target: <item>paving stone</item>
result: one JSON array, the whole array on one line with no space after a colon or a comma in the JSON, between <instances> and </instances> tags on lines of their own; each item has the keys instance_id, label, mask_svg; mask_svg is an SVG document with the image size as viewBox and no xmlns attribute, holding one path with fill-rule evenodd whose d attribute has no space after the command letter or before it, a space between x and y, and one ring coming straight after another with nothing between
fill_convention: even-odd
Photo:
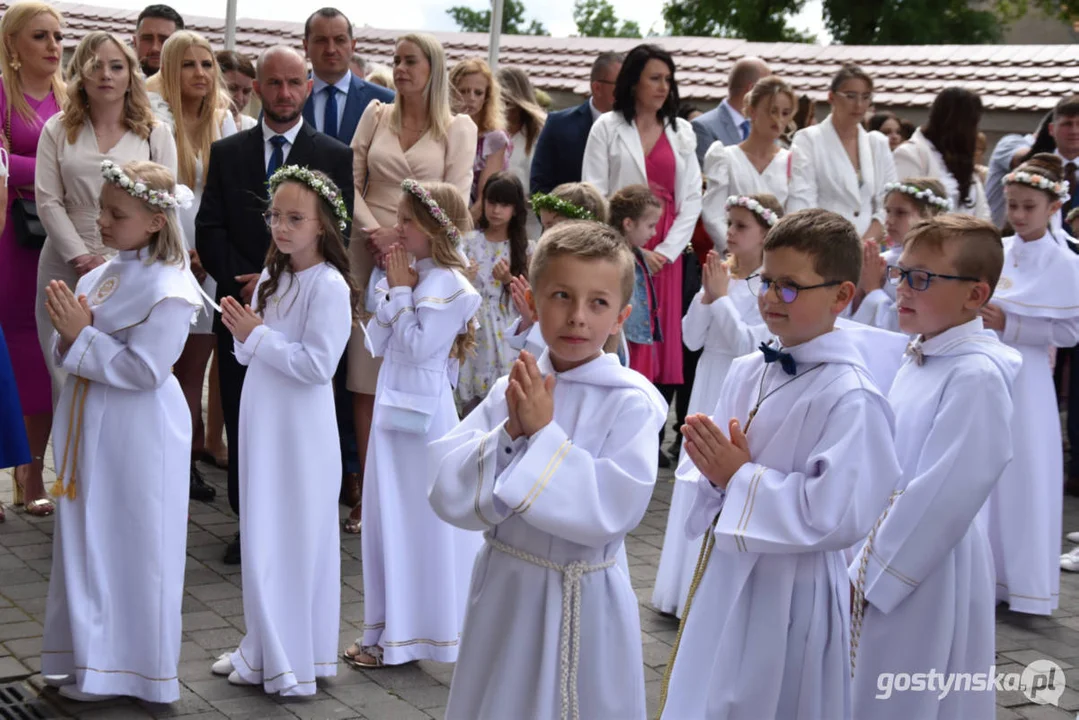
<instances>
[{"instance_id":1,"label":"paving stone","mask_svg":"<svg viewBox=\"0 0 1079 720\"><path fill-rule=\"evenodd\" d=\"M281 699L282 706L294 715L302 720L340 720L355 717L357 713L354 709L335 699L329 698L315 700L303 699L289 700Z\"/></svg>"},{"instance_id":2,"label":"paving stone","mask_svg":"<svg viewBox=\"0 0 1079 720\"><path fill-rule=\"evenodd\" d=\"M230 718L245 720L255 720L283 718L293 718L297 717L287 708L278 704L264 695L261 689L257 689L258 695L250 697L216 701L211 704L215 709Z\"/></svg>"},{"instance_id":3,"label":"paving stone","mask_svg":"<svg viewBox=\"0 0 1079 720\"><path fill-rule=\"evenodd\" d=\"M236 649L244 635L233 627L195 631L187 634L189 638L200 646L208 650L229 649Z\"/></svg>"},{"instance_id":4,"label":"paving stone","mask_svg":"<svg viewBox=\"0 0 1079 720\"><path fill-rule=\"evenodd\" d=\"M396 689L396 694L402 699L418 709L425 710L432 708L445 706L448 700L449 688L441 684L428 686Z\"/></svg>"},{"instance_id":5,"label":"paving stone","mask_svg":"<svg viewBox=\"0 0 1079 720\"><path fill-rule=\"evenodd\" d=\"M0 641L5 641L42 636L43 632L43 626L39 623L35 621L27 621L0 625Z\"/></svg>"},{"instance_id":6,"label":"paving stone","mask_svg":"<svg viewBox=\"0 0 1079 720\"><path fill-rule=\"evenodd\" d=\"M34 673L14 657L9 656L0 658L0 682L8 682L27 677Z\"/></svg>"},{"instance_id":7,"label":"paving stone","mask_svg":"<svg viewBox=\"0 0 1079 720\"><path fill-rule=\"evenodd\" d=\"M40 599L43 601L47 594L48 588L48 581L40 581L10 586L12 587L3 587L3 594L12 601L24 601L32 599ZM25 602L19 602L19 606L26 610L27 605Z\"/></svg>"},{"instance_id":8,"label":"paving stone","mask_svg":"<svg viewBox=\"0 0 1079 720\"><path fill-rule=\"evenodd\" d=\"M186 613L183 614L183 629L185 632L227 627L230 625L225 619L213 612L208 610Z\"/></svg>"}]
</instances>

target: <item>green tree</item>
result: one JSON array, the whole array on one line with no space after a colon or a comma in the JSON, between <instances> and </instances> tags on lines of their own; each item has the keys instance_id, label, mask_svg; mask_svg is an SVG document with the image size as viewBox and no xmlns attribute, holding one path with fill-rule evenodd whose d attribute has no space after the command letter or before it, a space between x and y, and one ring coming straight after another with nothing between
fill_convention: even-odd
<instances>
[{"instance_id":1,"label":"green tree","mask_svg":"<svg viewBox=\"0 0 1079 720\"><path fill-rule=\"evenodd\" d=\"M614 37L641 38L641 31L638 23L634 21L623 21L619 22L612 4L607 0L575 0L573 13L573 17L577 27L577 35L584 37Z\"/></svg>"},{"instance_id":2,"label":"green tree","mask_svg":"<svg viewBox=\"0 0 1079 720\"><path fill-rule=\"evenodd\" d=\"M543 24L534 19L526 23L524 15L525 9L522 0L505 0L503 8L502 25L502 33L510 35L550 35ZM491 20L491 9L477 10L464 6L453 6L446 11L455 21L462 32L477 32L484 33L489 32Z\"/></svg>"},{"instance_id":3,"label":"green tree","mask_svg":"<svg viewBox=\"0 0 1079 720\"><path fill-rule=\"evenodd\" d=\"M975 44L992 43L1000 40L1003 30L1003 22L999 11L991 7L976 8L967 0L890 0L871 2L860 0L824 0L824 14L825 24L836 43L856 45L884 45Z\"/></svg>"},{"instance_id":4,"label":"green tree","mask_svg":"<svg viewBox=\"0 0 1079 720\"><path fill-rule=\"evenodd\" d=\"M815 38L790 27L789 17L801 10L805 0L667 0L663 10L663 17L672 35L734 37L761 42L812 42Z\"/></svg>"}]
</instances>

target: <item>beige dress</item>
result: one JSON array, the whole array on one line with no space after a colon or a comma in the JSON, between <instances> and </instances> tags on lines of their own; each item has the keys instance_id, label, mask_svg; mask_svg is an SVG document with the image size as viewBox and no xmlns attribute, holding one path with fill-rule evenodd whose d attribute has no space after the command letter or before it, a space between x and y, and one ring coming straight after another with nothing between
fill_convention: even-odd
<instances>
[{"instance_id":1,"label":"beige dress","mask_svg":"<svg viewBox=\"0 0 1079 720\"><path fill-rule=\"evenodd\" d=\"M90 254L111 257L114 253L102 244L96 222L99 212L99 200L103 182L100 165L105 158L120 165L137 160L152 160L170 169L175 174L177 170L177 157L174 139L168 126L158 122L147 139L129 131L106 153L100 152L93 127L88 118L74 143L68 142L62 120L64 112L55 115L45 123L38 146L35 189L38 213L48 235L39 258L35 313L39 338L52 380L54 404L67 374L53 362L50 344L53 328L45 307L45 288L51 280L62 280L74 289L79 278L69 261L81 255Z\"/></svg>"},{"instance_id":2,"label":"beige dress","mask_svg":"<svg viewBox=\"0 0 1079 720\"><path fill-rule=\"evenodd\" d=\"M429 131L405 152L390 122L393 106L376 100L369 104L361 119L351 144L354 160L354 180L356 193L352 240L349 248L353 275L360 289L362 320L368 319L363 307L366 288L374 263L363 239L356 234L361 228L392 227L396 222L397 206L401 196L401 181L411 178L421 182L442 181L456 185L467 202L473 179L472 165L477 146L477 128L467 115L456 115L448 126L446 139L438 140ZM354 328L349 344L347 387L352 392L374 395L380 362L366 351L363 330Z\"/></svg>"}]
</instances>

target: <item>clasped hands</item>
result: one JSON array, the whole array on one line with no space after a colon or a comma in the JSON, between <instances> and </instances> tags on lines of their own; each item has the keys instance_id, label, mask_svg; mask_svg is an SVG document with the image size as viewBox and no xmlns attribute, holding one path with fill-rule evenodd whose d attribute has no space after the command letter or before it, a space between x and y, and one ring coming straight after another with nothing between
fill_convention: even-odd
<instances>
[{"instance_id":1,"label":"clasped hands","mask_svg":"<svg viewBox=\"0 0 1079 720\"><path fill-rule=\"evenodd\" d=\"M224 296L221 301L221 313L223 323L226 327L240 343L244 343L255 328L263 324L263 319L247 304L242 304L231 296Z\"/></svg>"},{"instance_id":2,"label":"clasped hands","mask_svg":"<svg viewBox=\"0 0 1079 720\"><path fill-rule=\"evenodd\" d=\"M745 464L751 461L747 439L736 419L730 419L727 437L709 416L698 413L687 417L680 431L685 439L683 447L700 472L714 486L724 490L735 473Z\"/></svg>"},{"instance_id":3,"label":"clasped hands","mask_svg":"<svg viewBox=\"0 0 1079 720\"><path fill-rule=\"evenodd\" d=\"M527 351L522 351L511 369L506 395L508 410L508 418L505 428L508 435L513 441L522 436L530 437L544 428L553 420L553 393L556 381L553 373L544 377L539 370L535 357Z\"/></svg>"},{"instance_id":4,"label":"clasped hands","mask_svg":"<svg viewBox=\"0 0 1079 720\"><path fill-rule=\"evenodd\" d=\"M52 280L46 288L46 308L53 326L61 338L60 349L61 353L65 353L85 327L92 325L93 317L85 295L75 296L66 283L60 280Z\"/></svg>"}]
</instances>

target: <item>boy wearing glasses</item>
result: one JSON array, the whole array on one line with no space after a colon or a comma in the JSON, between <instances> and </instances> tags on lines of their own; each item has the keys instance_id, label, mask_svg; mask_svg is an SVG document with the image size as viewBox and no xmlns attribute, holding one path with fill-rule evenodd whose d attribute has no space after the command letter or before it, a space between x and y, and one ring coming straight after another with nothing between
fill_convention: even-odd
<instances>
[{"instance_id":1,"label":"boy wearing glasses","mask_svg":"<svg viewBox=\"0 0 1079 720\"><path fill-rule=\"evenodd\" d=\"M778 344L762 345L762 352L735 360L724 383L713 419L700 414L687 417L684 446L691 461L679 468L680 480L697 480L697 499L686 526L688 536L707 534L661 698L662 718L842 720L851 718L849 634L850 585L844 551L865 538L900 480L893 444L893 419L888 403L874 385L853 332L835 328L836 318L851 302L861 270L862 244L853 225L835 213L813 208L788 215L769 231L764 247L759 308Z\"/></svg>"},{"instance_id":2,"label":"boy wearing glasses","mask_svg":"<svg viewBox=\"0 0 1079 720\"><path fill-rule=\"evenodd\" d=\"M888 397L896 416L896 451L903 470L901 490L848 569L855 590L855 667L853 683L853 717L881 719L993 717L996 697L991 686L988 690L957 686L941 699L941 686L933 692L885 692L879 683L883 673L941 673L941 680L953 673L989 673L995 658L995 576L990 545L983 526L974 521L1012 456L1012 386L1023 359L985 328L979 314L996 287L1004 259L1000 233L992 224L958 213L921 222L908 233L898 264L888 268L888 278L896 287L899 324L903 331L915 335Z\"/></svg>"}]
</instances>

